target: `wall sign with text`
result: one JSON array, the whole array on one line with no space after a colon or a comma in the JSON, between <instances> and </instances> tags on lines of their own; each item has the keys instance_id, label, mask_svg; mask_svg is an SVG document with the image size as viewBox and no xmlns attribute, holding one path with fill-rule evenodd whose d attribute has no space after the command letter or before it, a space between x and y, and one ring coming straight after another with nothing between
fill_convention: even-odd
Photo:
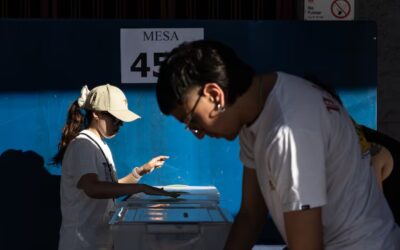
<instances>
[{"instance_id":1,"label":"wall sign with text","mask_svg":"<svg viewBox=\"0 0 400 250\"><path fill-rule=\"evenodd\" d=\"M121 83L156 83L158 75L158 69L161 63L165 58L169 51L183 42L204 39L204 28L150 28L148 29L121 29L120 33L121 59Z\"/></svg>"},{"instance_id":2,"label":"wall sign with text","mask_svg":"<svg viewBox=\"0 0 400 250\"><path fill-rule=\"evenodd\" d=\"M354 0L326 0L322 1L318 0L304 0L304 20L313 20L317 21L322 20L354 20Z\"/></svg>"}]
</instances>

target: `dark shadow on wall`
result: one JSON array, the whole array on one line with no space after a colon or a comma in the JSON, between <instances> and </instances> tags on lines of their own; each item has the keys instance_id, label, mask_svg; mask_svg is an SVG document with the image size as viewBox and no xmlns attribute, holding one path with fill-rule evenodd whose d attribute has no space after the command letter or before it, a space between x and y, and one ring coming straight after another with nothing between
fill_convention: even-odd
<instances>
[{"instance_id":1,"label":"dark shadow on wall","mask_svg":"<svg viewBox=\"0 0 400 250\"><path fill-rule=\"evenodd\" d=\"M61 220L59 189L60 177L51 175L45 168L43 157L32 151L25 151L11 149L3 152L0 156L1 178L2 179L0 189L2 193L0 228L0 249L22 249L26 250L31 249L52 250L58 248L59 229Z\"/></svg>"}]
</instances>

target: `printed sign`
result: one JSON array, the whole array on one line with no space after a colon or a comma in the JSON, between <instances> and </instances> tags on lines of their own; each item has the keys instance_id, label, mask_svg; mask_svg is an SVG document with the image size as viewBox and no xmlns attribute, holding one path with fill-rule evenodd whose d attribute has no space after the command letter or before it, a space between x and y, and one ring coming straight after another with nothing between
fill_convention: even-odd
<instances>
[{"instance_id":1,"label":"printed sign","mask_svg":"<svg viewBox=\"0 0 400 250\"><path fill-rule=\"evenodd\" d=\"M152 28L150 29L121 29L120 33L121 59L121 83L156 83L158 75L158 69L161 63L165 58L169 51L183 42L204 39L204 28Z\"/></svg>"},{"instance_id":2,"label":"printed sign","mask_svg":"<svg viewBox=\"0 0 400 250\"><path fill-rule=\"evenodd\" d=\"M307 20L354 20L354 0L329 0L324 1L316 0L305 0L304 5L304 19Z\"/></svg>"}]
</instances>

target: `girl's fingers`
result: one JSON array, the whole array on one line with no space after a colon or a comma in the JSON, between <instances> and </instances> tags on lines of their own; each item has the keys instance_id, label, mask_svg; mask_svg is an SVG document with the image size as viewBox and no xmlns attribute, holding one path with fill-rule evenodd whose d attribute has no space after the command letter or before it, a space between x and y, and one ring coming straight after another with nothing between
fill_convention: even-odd
<instances>
[{"instance_id":1,"label":"girl's fingers","mask_svg":"<svg viewBox=\"0 0 400 250\"><path fill-rule=\"evenodd\" d=\"M158 158L157 156L158 160L164 161L170 158L168 157L170 156L158 156Z\"/></svg>"}]
</instances>

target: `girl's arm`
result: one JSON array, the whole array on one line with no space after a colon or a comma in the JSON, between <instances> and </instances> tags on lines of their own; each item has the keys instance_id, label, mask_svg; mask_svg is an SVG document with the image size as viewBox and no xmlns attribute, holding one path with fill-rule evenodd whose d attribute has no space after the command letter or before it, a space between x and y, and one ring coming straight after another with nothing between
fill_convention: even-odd
<instances>
[{"instance_id":1,"label":"girl's arm","mask_svg":"<svg viewBox=\"0 0 400 250\"><path fill-rule=\"evenodd\" d=\"M152 195L159 195L170 196L175 198L179 196L179 193L175 192L168 192L162 189L157 188L144 184L127 184L115 183L104 181L98 180L98 174L90 173L82 176L77 184L77 188L82 189L89 197L99 199L103 199L116 198L123 195L129 195L142 192Z\"/></svg>"},{"instance_id":2,"label":"girl's arm","mask_svg":"<svg viewBox=\"0 0 400 250\"><path fill-rule=\"evenodd\" d=\"M148 174L146 173L151 173L154 169L161 168L165 162L169 157L170 156L157 156L152 159L148 162L140 167L135 167L129 174L124 177L121 178L117 181L120 183L137 183L143 175Z\"/></svg>"}]
</instances>

